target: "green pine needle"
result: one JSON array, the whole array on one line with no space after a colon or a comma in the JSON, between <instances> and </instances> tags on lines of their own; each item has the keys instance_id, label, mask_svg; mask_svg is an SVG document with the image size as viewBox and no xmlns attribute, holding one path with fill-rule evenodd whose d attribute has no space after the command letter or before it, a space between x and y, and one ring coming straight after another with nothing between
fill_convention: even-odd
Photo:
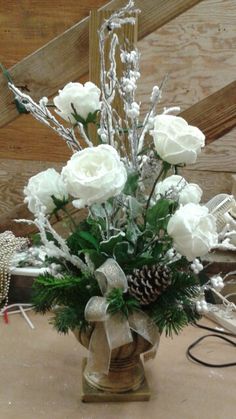
<instances>
[{"instance_id":1,"label":"green pine needle","mask_svg":"<svg viewBox=\"0 0 236 419\"><path fill-rule=\"evenodd\" d=\"M112 314L115 314L120 312L124 314L126 317L135 310L139 309L140 307L139 303L138 302L135 298L131 297L126 294L123 293L123 289L119 288L115 288L108 294L106 298L109 304L108 308L108 312Z\"/></svg>"}]
</instances>

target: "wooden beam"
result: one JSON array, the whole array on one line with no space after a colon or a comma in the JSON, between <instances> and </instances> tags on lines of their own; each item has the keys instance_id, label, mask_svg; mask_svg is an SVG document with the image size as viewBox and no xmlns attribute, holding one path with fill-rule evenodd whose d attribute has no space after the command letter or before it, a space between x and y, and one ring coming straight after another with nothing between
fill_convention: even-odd
<instances>
[{"instance_id":1,"label":"wooden beam","mask_svg":"<svg viewBox=\"0 0 236 419\"><path fill-rule=\"evenodd\" d=\"M202 171L212 171L221 173L222 172L230 172L228 173L236 172L236 127L229 132L210 144L207 145L201 152L197 159L196 163L191 165L187 166L187 169L193 171L197 170Z\"/></svg>"},{"instance_id":2,"label":"wooden beam","mask_svg":"<svg viewBox=\"0 0 236 419\"><path fill-rule=\"evenodd\" d=\"M232 188L232 173L219 172L207 171L196 171L188 170L188 167L180 170L180 174L189 182L197 183L203 190L203 194L201 202L205 203L209 200L214 196L222 193L231 194Z\"/></svg>"},{"instance_id":3,"label":"wooden beam","mask_svg":"<svg viewBox=\"0 0 236 419\"><path fill-rule=\"evenodd\" d=\"M236 126L236 80L228 85L211 95L192 106L180 114L184 118L188 121L188 123L196 126L203 131L206 136L206 144L209 144L222 136L228 132L234 127Z\"/></svg>"},{"instance_id":4,"label":"wooden beam","mask_svg":"<svg viewBox=\"0 0 236 419\"><path fill-rule=\"evenodd\" d=\"M0 233L9 230L13 232L17 236L28 236L39 231L35 225L30 225L23 223L18 223L13 220L18 219L23 219L32 220L33 216L28 209L27 205L23 203L18 205L12 210L6 214L2 215L0 218ZM55 230L67 231L68 233L68 227L64 227L63 222L68 217L60 210L57 217L53 216L50 219L51 225L54 225ZM67 205L67 210L70 215L72 215L76 222L80 222L85 218L87 214L87 210L83 209L79 210L73 207L71 203Z\"/></svg>"},{"instance_id":5,"label":"wooden beam","mask_svg":"<svg viewBox=\"0 0 236 419\"><path fill-rule=\"evenodd\" d=\"M20 86L37 100L43 96L51 96L61 87L68 82L75 80L88 72L89 38L89 18L87 17L41 48L11 68L10 71L16 85ZM139 22L138 38L140 39L162 26L180 14L197 4L203 0L161 0L136 0L136 5L141 11ZM4 126L14 119L19 116L14 104L12 94L8 89L6 80L2 74L0 77L0 127ZM123 6L128 2L125 0L112 0L105 6L101 10L114 10Z\"/></svg>"},{"instance_id":6,"label":"wooden beam","mask_svg":"<svg viewBox=\"0 0 236 419\"><path fill-rule=\"evenodd\" d=\"M14 159L18 160L20 155L21 160L40 160L44 161L49 159L54 162L64 162L70 157L71 153L65 143L58 138L57 134L50 131L44 126L28 115L24 115L22 118L9 125L4 130L5 135L1 139L1 146L0 157L6 159ZM235 101L236 93L236 82L233 82L179 114L184 117L188 122L200 128L206 134L206 144L209 144L221 137L236 126L236 105ZM29 141L31 133L37 130L38 138L43 139L39 142ZM32 118L31 124L26 124L25 119ZM234 156L231 156L229 163L233 161ZM231 167L228 171L234 171ZM194 168L199 170L199 167Z\"/></svg>"}]
</instances>

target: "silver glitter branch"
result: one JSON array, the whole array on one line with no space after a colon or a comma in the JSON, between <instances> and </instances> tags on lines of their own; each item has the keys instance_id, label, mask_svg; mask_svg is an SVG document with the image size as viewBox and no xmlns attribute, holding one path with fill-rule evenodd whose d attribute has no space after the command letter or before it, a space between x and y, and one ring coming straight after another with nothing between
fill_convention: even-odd
<instances>
[{"instance_id":1,"label":"silver glitter branch","mask_svg":"<svg viewBox=\"0 0 236 419\"><path fill-rule=\"evenodd\" d=\"M116 49L119 44L118 36L112 32L116 29L121 27L126 24L135 24L135 17L131 16L140 11L134 9L134 2L130 0L126 6L112 14L109 19L105 20L99 31L99 49L101 60L100 82L101 86L102 102L99 134L103 141L121 150L123 153L124 149L123 139L124 140L122 120L112 106L117 88L119 90L120 81L118 79L116 71ZM106 42L109 37L111 37L109 55L110 65L109 69L106 68L105 55L105 46ZM129 135L130 149L134 151L133 142L134 135ZM119 141L119 145L115 139L115 134ZM132 160L134 164L134 153L132 153ZM123 99L122 94L121 97Z\"/></svg>"},{"instance_id":2,"label":"silver glitter branch","mask_svg":"<svg viewBox=\"0 0 236 419\"><path fill-rule=\"evenodd\" d=\"M47 105L47 98L41 99L39 105L28 95L22 92L12 83L8 83L9 89L15 94L15 99L19 101L26 109L29 112L40 122L51 128L59 134L66 142L70 149L74 152L82 149L82 147L75 135L73 128L65 128L55 117L49 110L46 105Z\"/></svg>"},{"instance_id":3,"label":"silver glitter branch","mask_svg":"<svg viewBox=\"0 0 236 419\"><path fill-rule=\"evenodd\" d=\"M161 98L163 89L164 88L168 78L168 75L166 75L163 80L161 84L160 89L158 86L154 86L152 92L150 100L151 100L151 105L149 110L144 119L143 126L141 133L138 140L138 154L142 151L144 144L146 133L152 129L153 121L154 116L155 118L156 112L156 108Z\"/></svg>"},{"instance_id":4,"label":"silver glitter branch","mask_svg":"<svg viewBox=\"0 0 236 419\"><path fill-rule=\"evenodd\" d=\"M35 220L19 219L15 220L16 222L21 223L25 223L30 225L34 225L38 228L43 245L44 245L46 254L51 257L61 258L69 262L80 270L85 273L89 270L88 266L78 256L70 254L70 250L65 241L56 231L51 225L46 215L45 214L43 206L42 206L39 201L36 209ZM50 240L49 241L46 232L50 232L55 241Z\"/></svg>"}]
</instances>

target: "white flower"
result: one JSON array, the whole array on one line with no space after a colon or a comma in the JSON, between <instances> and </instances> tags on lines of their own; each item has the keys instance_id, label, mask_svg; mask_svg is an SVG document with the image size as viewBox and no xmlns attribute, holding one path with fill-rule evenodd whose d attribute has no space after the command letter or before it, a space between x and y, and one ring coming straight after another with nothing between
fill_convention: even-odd
<instances>
[{"instance_id":1,"label":"white flower","mask_svg":"<svg viewBox=\"0 0 236 419\"><path fill-rule=\"evenodd\" d=\"M51 213L55 209L55 205L53 201L51 196L54 195L58 199L62 200L68 198L68 193L66 189L65 185L59 173L55 169L51 168L37 174L29 179L28 184L24 189L25 198L24 202L28 204L28 208L32 213L36 213L36 207L38 200L46 209L46 213Z\"/></svg>"},{"instance_id":2,"label":"white flower","mask_svg":"<svg viewBox=\"0 0 236 419\"><path fill-rule=\"evenodd\" d=\"M209 252L211 248L217 244L217 239L218 237L216 229L216 222L214 216L210 214L207 207L198 205L193 203L189 203L180 207L170 219L168 223L167 230L168 234L173 238L173 244L176 250L190 261L192 261L197 257L203 256Z\"/></svg>"},{"instance_id":3,"label":"white flower","mask_svg":"<svg viewBox=\"0 0 236 419\"><path fill-rule=\"evenodd\" d=\"M196 162L197 157L205 143L205 135L196 127L189 125L183 118L171 115L159 115L154 118L154 129L150 132L154 139L155 148L161 159L171 164L177 165L178 164L191 164Z\"/></svg>"},{"instance_id":4,"label":"white flower","mask_svg":"<svg viewBox=\"0 0 236 419\"><path fill-rule=\"evenodd\" d=\"M200 187L196 184L192 183L188 183L182 176L176 175L172 175L157 184L155 191L156 200L162 198L160 197L165 197L169 199L178 199L179 203L184 205L191 202L198 204L200 202L202 195L202 191Z\"/></svg>"},{"instance_id":5,"label":"white flower","mask_svg":"<svg viewBox=\"0 0 236 419\"><path fill-rule=\"evenodd\" d=\"M127 174L124 164L121 162L120 157L115 149L109 145L100 145L96 147L87 148L74 154L62 171L62 175L67 187L69 193L78 200L73 201L73 205L78 208L95 203L104 203L106 200L119 194L123 189L127 179Z\"/></svg>"},{"instance_id":6,"label":"white flower","mask_svg":"<svg viewBox=\"0 0 236 419\"><path fill-rule=\"evenodd\" d=\"M59 90L59 95L54 98L53 101L57 109L57 113L64 119L72 123L76 123L76 119L73 116L74 112L73 107L77 111L75 112L85 120L87 119L89 113L94 113L95 111L100 109L100 96L101 92L99 88L92 82L86 82L83 86L81 83L77 83L70 82L61 90Z\"/></svg>"}]
</instances>

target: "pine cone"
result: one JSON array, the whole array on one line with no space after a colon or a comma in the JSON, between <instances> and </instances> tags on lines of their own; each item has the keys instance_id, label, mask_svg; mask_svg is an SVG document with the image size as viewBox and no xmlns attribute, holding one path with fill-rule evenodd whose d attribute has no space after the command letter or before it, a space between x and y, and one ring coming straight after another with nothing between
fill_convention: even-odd
<instances>
[{"instance_id":1,"label":"pine cone","mask_svg":"<svg viewBox=\"0 0 236 419\"><path fill-rule=\"evenodd\" d=\"M157 300L157 299L166 289L171 283L171 273L170 269L166 266L160 265L155 265L149 266L145 265L140 269L134 269L132 274L128 275L127 276L128 283L129 287L129 293L138 300L141 305L147 305Z\"/></svg>"}]
</instances>

